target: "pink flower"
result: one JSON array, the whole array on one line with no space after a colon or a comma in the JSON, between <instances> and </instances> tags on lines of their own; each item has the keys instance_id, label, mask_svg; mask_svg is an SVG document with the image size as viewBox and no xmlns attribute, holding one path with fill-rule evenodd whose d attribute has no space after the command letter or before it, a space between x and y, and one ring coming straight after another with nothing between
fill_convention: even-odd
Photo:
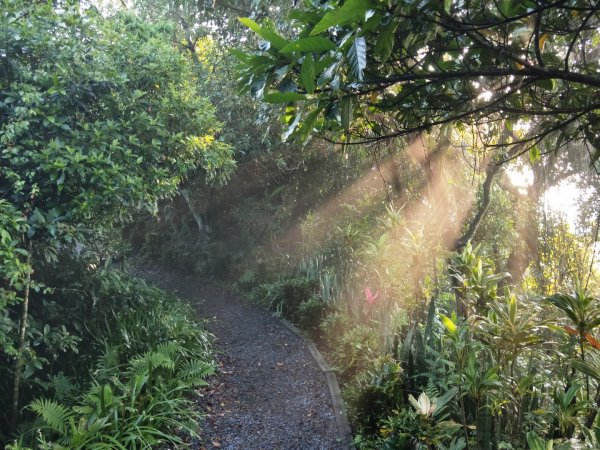
<instances>
[{"instance_id":1,"label":"pink flower","mask_svg":"<svg viewBox=\"0 0 600 450\"><path fill-rule=\"evenodd\" d=\"M366 300L369 306L372 306L375 302L379 295L379 289L374 295L372 292L370 288L371 287L365 287L365 291L364 289Z\"/></svg>"}]
</instances>

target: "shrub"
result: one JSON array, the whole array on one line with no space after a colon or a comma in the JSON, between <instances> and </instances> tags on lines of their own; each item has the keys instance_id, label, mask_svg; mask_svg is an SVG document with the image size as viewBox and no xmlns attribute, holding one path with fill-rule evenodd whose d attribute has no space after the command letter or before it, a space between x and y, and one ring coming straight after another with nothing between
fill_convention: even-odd
<instances>
[{"instance_id":1,"label":"shrub","mask_svg":"<svg viewBox=\"0 0 600 450\"><path fill-rule=\"evenodd\" d=\"M258 304L265 306L270 309L279 311L284 318L293 319L300 306L304 302L308 301L318 292L318 282L304 278L286 278L275 282L262 284L253 290L251 294L251 299Z\"/></svg>"},{"instance_id":2,"label":"shrub","mask_svg":"<svg viewBox=\"0 0 600 450\"><path fill-rule=\"evenodd\" d=\"M328 308L327 304L320 298L315 295L308 300L304 301L299 305L294 317L294 321L302 328L308 331L313 335L316 335L319 329L319 326Z\"/></svg>"},{"instance_id":3,"label":"shrub","mask_svg":"<svg viewBox=\"0 0 600 450\"><path fill-rule=\"evenodd\" d=\"M214 366L208 361L188 358L185 347L176 341L171 341L143 354L131 359L126 368L112 367L112 358L107 351L100 362L98 373L93 376L91 386L85 394L79 396L72 406L46 399L36 399L29 407L39 418L30 429L37 435L42 448L59 445L73 450L101 448L147 448L165 442L177 445L184 443L181 436L183 432L197 437L198 414L186 396L194 388L208 385L203 379L214 372Z\"/></svg>"},{"instance_id":4,"label":"shrub","mask_svg":"<svg viewBox=\"0 0 600 450\"><path fill-rule=\"evenodd\" d=\"M369 434L375 434L378 430L380 421L391 414L400 404L402 400L402 369L399 363L389 354L375 359L369 369L359 374L348 389L347 397L352 416L358 429Z\"/></svg>"},{"instance_id":5,"label":"shrub","mask_svg":"<svg viewBox=\"0 0 600 450\"><path fill-rule=\"evenodd\" d=\"M325 343L334 365L339 372L341 376L347 380L352 378L359 373L369 368L373 360L378 356L379 338L375 330L369 325L352 322L349 317L339 312L333 312L326 317L321 325L321 329L323 330Z\"/></svg>"},{"instance_id":6,"label":"shrub","mask_svg":"<svg viewBox=\"0 0 600 450\"><path fill-rule=\"evenodd\" d=\"M215 367L210 348L211 338L194 318L194 310L184 302L127 274L109 268L82 271L74 260L62 265L65 281L60 275L53 280L62 286L55 291L60 297L49 296L44 309L49 315L46 320L53 321L62 318L69 328L64 334L72 340L70 347L57 352L53 326L42 327L43 336L38 339L33 355L39 359L54 353L51 367L36 368L29 376L29 405L25 410L19 441L21 445L37 448L93 449L98 448L149 448L164 442L182 446L185 435L196 436L201 413L187 397L194 388L206 385L205 378L214 372Z\"/></svg>"}]
</instances>

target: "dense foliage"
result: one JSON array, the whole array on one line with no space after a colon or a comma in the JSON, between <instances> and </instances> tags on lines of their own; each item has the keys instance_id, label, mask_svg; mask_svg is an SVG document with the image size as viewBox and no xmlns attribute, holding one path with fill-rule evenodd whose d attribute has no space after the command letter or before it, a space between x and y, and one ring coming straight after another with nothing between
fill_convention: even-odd
<instances>
[{"instance_id":1,"label":"dense foliage","mask_svg":"<svg viewBox=\"0 0 600 450\"><path fill-rule=\"evenodd\" d=\"M45 307L34 308L31 331L32 347L29 351L25 375L26 399L31 402L23 410L25 420L20 428L20 444L14 448L47 448L52 445L72 449L105 448L148 448L163 441L182 445L188 437L197 435L200 417L188 395L197 387L206 385L204 378L214 372L209 339L199 324L192 319L193 312L181 301L115 270L82 270L81 261L75 261L59 275L65 279L53 278L56 294L45 297ZM43 321L37 317L41 312L45 315Z\"/></svg>"},{"instance_id":2,"label":"dense foliage","mask_svg":"<svg viewBox=\"0 0 600 450\"><path fill-rule=\"evenodd\" d=\"M588 142L595 161L600 154L597 150L597 96L600 85L597 59L599 8L596 2L586 0L548 3L539 1L395 1L352 0L339 2L305 2L303 7L290 14L290 20L300 33L288 40L267 24L261 26L247 18L240 20L260 36L264 43L255 55L238 54L244 66L240 83L256 97L272 103L287 104L286 117L289 130L304 140L314 128L335 130L347 138L367 142L429 130L434 126L459 123L476 124L481 127L503 120L509 124L513 135L505 144L526 144L520 151L530 150L532 157L537 158L541 149L551 151L575 140Z\"/></svg>"},{"instance_id":3,"label":"dense foliage","mask_svg":"<svg viewBox=\"0 0 600 450\"><path fill-rule=\"evenodd\" d=\"M220 128L211 105L199 95L190 63L169 45L167 26L146 26L133 17L125 16L109 21L103 20L91 10L82 15L74 8L56 14L50 6L31 6L29 10L9 1L3 13L3 41L7 47L3 60L2 107L3 180L1 190L9 201L28 216L31 237L42 232L50 239L60 234L62 228L75 223L85 226L91 223L109 225L131 216L131 211L144 208L154 210L158 198L172 195L185 174L199 165L208 179L216 179L218 169L231 169L230 148L214 138Z\"/></svg>"},{"instance_id":4,"label":"dense foliage","mask_svg":"<svg viewBox=\"0 0 600 450\"><path fill-rule=\"evenodd\" d=\"M343 383L358 447L368 449L503 449L598 448L600 444L600 289L597 265L599 183L592 168L597 161L598 5L589 1L382 1L360 0L290 3L166 0L129 2L133 9L103 16L87 2L28 3L21 0L0 1L0 440L18 439L11 448L148 448L168 443L182 448L197 433L198 415L186 396L214 371L207 337L185 304L117 269L128 247L186 269L228 277L254 301L301 325L327 354ZM567 181L583 199L577 221L567 221L552 210L549 192ZM532 180L518 186L516 173L529 173ZM308 139L316 132L339 145ZM236 83L252 95L239 98ZM294 135L300 144L281 143Z\"/></svg>"},{"instance_id":5,"label":"dense foliage","mask_svg":"<svg viewBox=\"0 0 600 450\"><path fill-rule=\"evenodd\" d=\"M432 2L348 0L321 3L306 2L288 17L297 34L290 36L267 22L239 19L261 39L253 53L237 52L241 89L266 102L280 106L286 133L304 141L317 130L326 138L346 144L370 144L405 135L403 163L416 163L423 171L381 170L398 157L382 158L377 146L367 145L384 183L401 188L387 192L388 211L363 192L347 203L358 210L348 218L322 207L303 224L302 260L292 259L288 273L254 290L255 297L278 302L277 311L297 319L312 317L311 331L329 350L347 384L346 394L353 408L358 444L365 448L570 448L574 446L597 447L599 435L598 328L600 324L595 243L598 226L583 218L577 231L546 211L547 180L575 179L582 191L588 185L585 164L593 166L597 160L597 77L598 5L589 1L547 2ZM524 194L514 187L499 165L529 151L532 181ZM468 189L466 166L443 154L446 147L460 149L478 186L474 193ZM551 160L540 162L541 154L559 153ZM309 286L313 283L299 300L297 286ZM415 192L405 186L423 180ZM338 224L324 231L322 220ZM471 212L469 195L477 199ZM367 201L373 208L357 207Z\"/></svg>"},{"instance_id":6,"label":"dense foliage","mask_svg":"<svg viewBox=\"0 0 600 450\"><path fill-rule=\"evenodd\" d=\"M505 287L508 274L497 273L494 264L481 247L466 246L462 252L452 257L447 268L448 254L443 252L412 286L409 278L386 277L382 272L412 275L417 258L411 257L413 269L406 272L402 262L412 253L415 257L423 240L409 252L383 244L398 230L393 223L398 220L407 225L400 213L389 210L376 227L346 243L351 253L362 255L354 260L330 258L327 243L278 280L260 285L252 291L252 297L302 325L328 352L346 386L345 394L350 407L360 448L439 449L549 448L550 442L557 448L572 448L576 441L585 448L596 448L599 436L598 416L600 344L597 339L600 315L598 298L590 295L572 278L574 291L545 298L535 291L536 281L527 278L523 286ZM458 318L455 312L457 295L462 296L469 312L467 319ZM329 240L344 230L339 228L326 240L335 248L338 244ZM395 260L385 258L388 251L397 256Z\"/></svg>"},{"instance_id":7,"label":"dense foliage","mask_svg":"<svg viewBox=\"0 0 600 450\"><path fill-rule=\"evenodd\" d=\"M0 226L0 321L2 412L0 419L2 441L19 431L25 445L50 446L50 441L67 448L144 448L161 441L181 442L181 429L194 433L196 413L184 396L213 370L206 335L177 301L113 269L111 259L121 257L117 229L142 211L156 212L158 201L173 196L186 175L193 172L208 182L224 182L234 167L231 147L217 138L221 126L210 103L201 95L192 62L170 45L168 24L148 25L128 13L104 19L96 9L73 2L35 3L7 0L0 7Z\"/></svg>"}]
</instances>

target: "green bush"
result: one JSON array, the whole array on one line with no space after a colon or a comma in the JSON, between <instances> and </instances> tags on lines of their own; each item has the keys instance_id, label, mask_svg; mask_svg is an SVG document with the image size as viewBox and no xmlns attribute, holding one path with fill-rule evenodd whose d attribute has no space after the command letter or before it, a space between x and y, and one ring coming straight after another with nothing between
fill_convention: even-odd
<instances>
[{"instance_id":1,"label":"green bush","mask_svg":"<svg viewBox=\"0 0 600 450\"><path fill-rule=\"evenodd\" d=\"M284 317L288 319L293 320L300 307L301 304L310 300L315 296L318 291L318 283L314 280L303 278L287 278L270 283L261 284L254 289L251 294L251 299L256 303L277 311Z\"/></svg>"},{"instance_id":2,"label":"green bush","mask_svg":"<svg viewBox=\"0 0 600 450\"><path fill-rule=\"evenodd\" d=\"M146 448L168 442L174 445L183 445L184 435L196 436L201 413L187 397L194 389L206 385L205 378L214 372L215 367L211 352L211 338L194 318L195 312L185 302L124 273L110 268L90 269L83 259L65 258L61 273L52 276L57 288L46 296L44 309L39 312L33 307L31 329L36 339L31 350L32 361L39 361L40 365L25 371L29 406L25 408L19 439L22 445L37 448L93 449L98 448ZM39 315L42 311L48 313L43 323ZM60 328L53 324L60 319L64 323ZM69 347L62 344L71 338ZM50 277L50 272L38 274Z\"/></svg>"},{"instance_id":3,"label":"green bush","mask_svg":"<svg viewBox=\"0 0 600 450\"><path fill-rule=\"evenodd\" d=\"M346 314L337 311L327 315L321 325L325 345L335 367L339 372L343 379L348 380L370 367L373 361L379 355L379 338L374 328L369 325L355 322Z\"/></svg>"},{"instance_id":4,"label":"green bush","mask_svg":"<svg viewBox=\"0 0 600 450\"><path fill-rule=\"evenodd\" d=\"M403 392L402 369L398 361L394 360L391 355L385 355L374 360L370 368L358 375L347 391L347 397L352 417L355 424L359 431L369 434L377 434L381 419L388 416L401 404Z\"/></svg>"},{"instance_id":5,"label":"green bush","mask_svg":"<svg viewBox=\"0 0 600 450\"><path fill-rule=\"evenodd\" d=\"M75 379L70 398L58 399L68 409L84 403L83 394L100 383L97 364L100 353L108 347L116 350L115 378L128 387L133 375L122 374L133 360L175 341L186 358L209 362L206 339L197 324L188 324L190 311L160 292L111 269L110 258L124 255L113 247L99 248L118 239L121 227L142 211L155 214L159 204L178 194L183 179L193 176L204 185L225 182L235 167L232 148L217 137L221 126L209 101L201 95L195 63L171 43L173 27L163 23L152 24L129 13L103 14L93 5L82 6L79 2L30 2L22 0L0 0L0 170L0 392L8 394L0 396L0 447L32 418L34 411L23 408L28 404L37 405L38 413L54 379ZM175 370L164 379L177 380L180 372ZM55 439L42 430L42 439ZM126 392L115 384L113 392Z\"/></svg>"},{"instance_id":6,"label":"green bush","mask_svg":"<svg viewBox=\"0 0 600 450\"><path fill-rule=\"evenodd\" d=\"M187 354L187 349L176 341L171 341L130 360L126 367L119 366L113 367L114 359L109 350L100 360L97 373L92 376L91 387L71 405L47 399L38 399L30 404L29 409L37 414L38 419L30 428L32 434L36 434L40 449L58 445L72 450L102 448L147 448L165 442L177 445L183 444L181 436L185 433L196 437L199 417L192 402L185 397L195 388L207 385L205 378L214 372L214 365L202 359L192 359Z\"/></svg>"},{"instance_id":7,"label":"green bush","mask_svg":"<svg viewBox=\"0 0 600 450\"><path fill-rule=\"evenodd\" d=\"M389 450L407 450L411 449L424 450L436 449L445 450L462 450L467 447L464 437L460 436L460 425L449 418L451 414L447 404L453 400L457 393L457 389L452 389L440 396L430 397L424 392L419 395L418 399L411 395L409 396L410 404L399 410L381 422L381 427L378 431L377 448Z\"/></svg>"},{"instance_id":8,"label":"green bush","mask_svg":"<svg viewBox=\"0 0 600 450\"><path fill-rule=\"evenodd\" d=\"M301 328L310 332L315 338L319 328L319 326L328 309L328 306L320 297L314 296L300 304L294 316L294 322L298 324Z\"/></svg>"}]
</instances>

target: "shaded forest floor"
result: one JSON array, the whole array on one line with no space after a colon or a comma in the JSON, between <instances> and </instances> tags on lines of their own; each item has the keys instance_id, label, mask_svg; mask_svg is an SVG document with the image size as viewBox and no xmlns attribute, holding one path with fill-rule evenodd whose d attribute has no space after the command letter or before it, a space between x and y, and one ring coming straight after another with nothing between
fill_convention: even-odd
<instances>
[{"instance_id":1,"label":"shaded forest floor","mask_svg":"<svg viewBox=\"0 0 600 450\"><path fill-rule=\"evenodd\" d=\"M342 448L326 380L301 338L294 334L266 311L248 304L245 300L200 278L188 277L157 268L146 268L138 274L151 283L189 300L201 318L207 319L207 329L216 336L215 345L219 367L218 374L210 380L210 387L201 392L197 400L200 410L206 412L206 419L202 428L200 449L263 449L268 450L311 449L336 450Z\"/></svg>"}]
</instances>

